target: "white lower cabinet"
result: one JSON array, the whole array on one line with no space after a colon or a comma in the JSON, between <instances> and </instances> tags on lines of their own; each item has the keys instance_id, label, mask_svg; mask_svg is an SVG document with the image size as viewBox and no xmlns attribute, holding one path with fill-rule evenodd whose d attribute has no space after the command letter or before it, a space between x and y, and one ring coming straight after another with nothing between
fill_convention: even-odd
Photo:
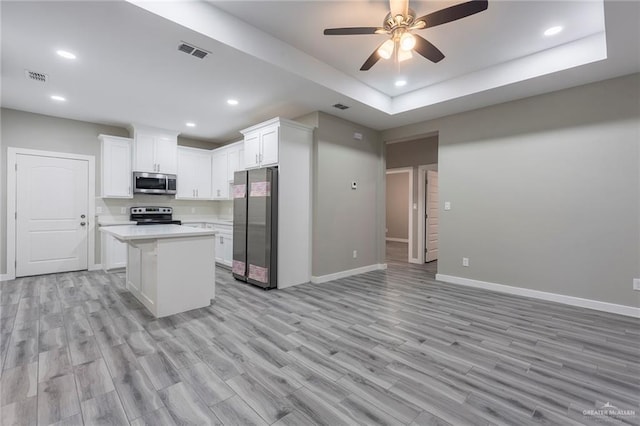
<instances>
[{"instance_id":1,"label":"white lower cabinet","mask_svg":"<svg viewBox=\"0 0 640 426\"><path fill-rule=\"evenodd\" d=\"M109 234L101 233L101 262L103 270L107 271L112 269L121 268L125 268L127 263L127 244L119 241Z\"/></svg>"},{"instance_id":2,"label":"white lower cabinet","mask_svg":"<svg viewBox=\"0 0 640 426\"><path fill-rule=\"evenodd\" d=\"M220 264L231 267L232 266L233 248L233 234L232 225L207 224L207 228L212 228L217 231L215 238L215 261Z\"/></svg>"}]
</instances>

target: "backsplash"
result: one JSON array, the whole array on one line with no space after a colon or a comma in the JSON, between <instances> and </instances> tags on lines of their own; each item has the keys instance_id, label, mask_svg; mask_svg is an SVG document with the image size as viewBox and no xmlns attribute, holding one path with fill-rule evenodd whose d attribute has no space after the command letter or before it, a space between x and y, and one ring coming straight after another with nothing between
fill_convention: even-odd
<instances>
[{"instance_id":1,"label":"backsplash","mask_svg":"<svg viewBox=\"0 0 640 426\"><path fill-rule=\"evenodd\" d=\"M162 195L150 195L141 194L135 195L133 199L110 199L96 198L96 216L101 216L115 218L128 218L129 214L129 208L133 206L169 206L174 208L174 216L178 217L193 216L199 216L216 217L222 219L232 219L233 215L233 202L229 200L201 201L191 200L176 200L174 197Z\"/></svg>"}]
</instances>

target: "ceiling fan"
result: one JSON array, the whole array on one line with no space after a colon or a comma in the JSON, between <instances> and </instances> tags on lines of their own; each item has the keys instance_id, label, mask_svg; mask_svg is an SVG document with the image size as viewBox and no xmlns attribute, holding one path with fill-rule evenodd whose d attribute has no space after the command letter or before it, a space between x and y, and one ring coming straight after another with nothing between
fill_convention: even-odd
<instances>
[{"instance_id":1,"label":"ceiling fan","mask_svg":"<svg viewBox=\"0 0 640 426\"><path fill-rule=\"evenodd\" d=\"M324 35L353 35L386 34L391 37L384 42L369 56L360 69L362 71L367 71L382 58L387 59L394 55L396 60L400 62L412 57L412 50L435 63L439 62L444 58L444 54L434 45L419 35L411 33L415 30L425 29L457 20L483 11L488 8L488 0L473 0L462 3L416 18L415 12L408 7L409 0L390 0L390 11L386 16L381 27L357 27L324 29Z\"/></svg>"}]
</instances>

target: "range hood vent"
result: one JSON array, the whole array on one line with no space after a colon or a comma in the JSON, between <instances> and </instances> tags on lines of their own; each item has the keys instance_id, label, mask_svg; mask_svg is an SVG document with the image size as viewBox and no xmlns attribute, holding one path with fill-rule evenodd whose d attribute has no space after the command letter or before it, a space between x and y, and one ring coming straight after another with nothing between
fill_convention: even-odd
<instances>
[{"instance_id":1,"label":"range hood vent","mask_svg":"<svg viewBox=\"0 0 640 426\"><path fill-rule=\"evenodd\" d=\"M185 42L181 42L178 46L178 50L185 53L198 58L201 59L205 58L210 52L207 51L186 43Z\"/></svg>"},{"instance_id":2,"label":"range hood vent","mask_svg":"<svg viewBox=\"0 0 640 426\"><path fill-rule=\"evenodd\" d=\"M25 70L25 77L30 80L44 83L48 81L48 75L43 73L27 70Z\"/></svg>"}]
</instances>

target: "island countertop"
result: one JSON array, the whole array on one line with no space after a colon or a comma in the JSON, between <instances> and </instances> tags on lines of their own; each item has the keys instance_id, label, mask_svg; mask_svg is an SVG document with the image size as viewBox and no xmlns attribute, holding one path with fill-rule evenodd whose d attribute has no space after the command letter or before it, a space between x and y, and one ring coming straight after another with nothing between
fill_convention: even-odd
<instances>
[{"instance_id":1,"label":"island countertop","mask_svg":"<svg viewBox=\"0 0 640 426\"><path fill-rule=\"evenodd\" d=\"M213 229L197 228L172 224L160 224L158 225L148 225L144 226L134 225L104 226L100 228L101 232L107 233L113 236L120 241L126 241L150 239L156 239L201 236L212 236L217 233Z\"/></svg>"}]
</instances>

